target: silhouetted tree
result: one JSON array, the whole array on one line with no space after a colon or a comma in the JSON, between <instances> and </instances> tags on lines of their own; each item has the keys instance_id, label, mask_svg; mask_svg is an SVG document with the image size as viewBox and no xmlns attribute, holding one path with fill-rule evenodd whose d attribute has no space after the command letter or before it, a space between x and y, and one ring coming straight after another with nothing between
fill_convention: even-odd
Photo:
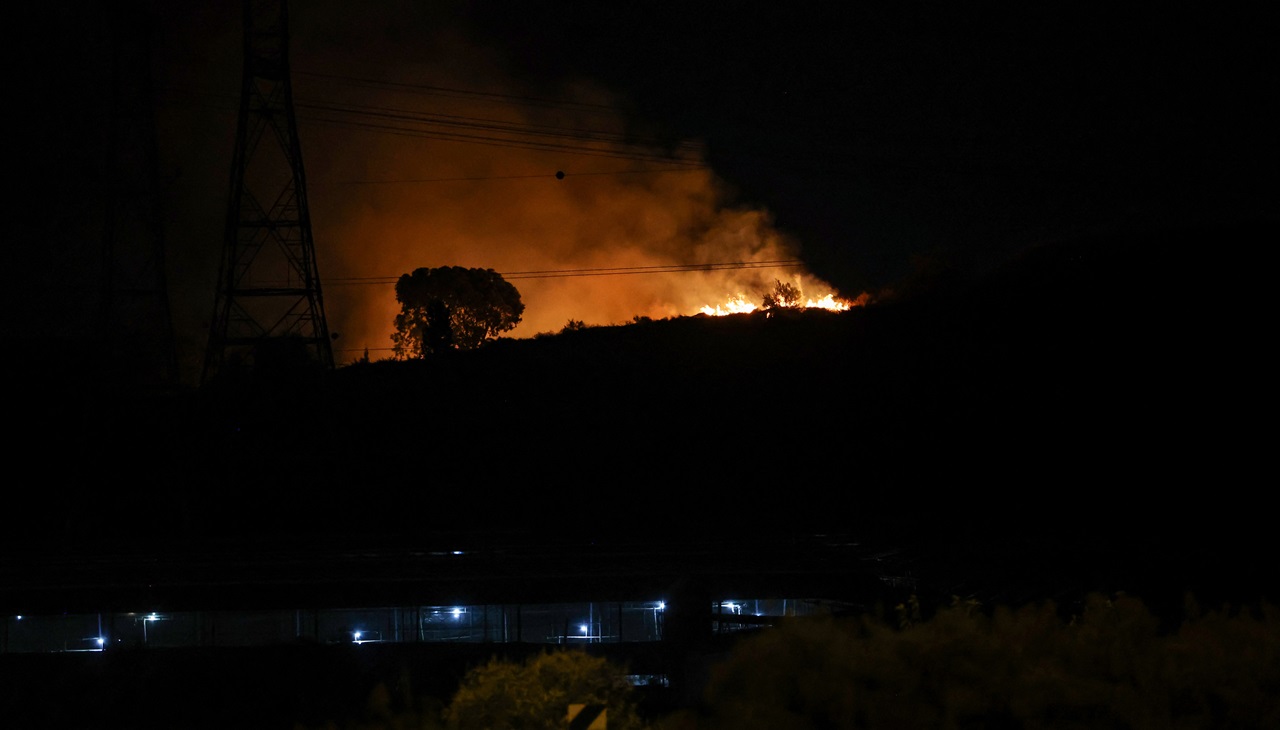
<instances>
[{"instance_id":1,"label":"silhouetted tree","mask_svg":"<svg viewBox=\"0 0 1280 730\"><path fill-rule=\"evenodd\" d=\"M454 267L420 268L399 278L395 288L397 300L401 305L401 312L395 317L394 352L397 359L416 358L453 349L469 350L480 346L485 341L519 325L524 308L519 291L492 269Z\"/></svg>"},{"instance_id":2,"label":"silhouetted tree","mask_svg":"<svg viewBox=\"0 0 1280 730\"><path fill-rule=\"evenodd\" d=\"M642 724L638 714L634 689L627 679L627 667L574 649L542 653L528 658L523 663L495 658L485 665L470 669L444 713L445 725L452 730L493 730L501 728L532 728L552 730L568 726L566 715L570 704L599 704L605 706L607 727L611 730L638 730Z\"/></svg>"},{"instance_id":3,"label":"silhouetted tree","mask_svg":"<svg viewBox=\"0 0 1280 730\"><path fill-rule=\"evenodd\" d=\"M777 307L790 307L799 306L801 302L801 292L795 285L775 280L775 288L764 296L762 304L762 309L771 309Z\"/></svg>"}]
</instances>

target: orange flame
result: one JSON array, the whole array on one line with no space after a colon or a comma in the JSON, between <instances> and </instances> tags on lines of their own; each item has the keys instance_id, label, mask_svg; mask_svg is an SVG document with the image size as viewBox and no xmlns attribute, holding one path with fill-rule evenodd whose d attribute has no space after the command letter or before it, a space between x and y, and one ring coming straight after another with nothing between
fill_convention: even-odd
<instances>
[{"instance_id":1,"label":"orange flame","mask_svg":"<svg viewBox=\"0 0 1280 730\"><path fill-rule=\"evenodd\" d=\"M831 311L847 311L853 307L866 306L871 298L864 292L852 301L841 299L830 293L816 299L808 298L804 304L794 303L785 303L778 306L784 308L823 309ZM752 313L761 307L747 301L744 295L738 294L727 300L724 304L702 306L699 311L704 314L712 316L724 316L734 314Z\"/></svg>"},{"instance_id":2,"label":"orange flame","mask_svg":"<svg viewBox=\"0 0 1280 730\"><path fill-rule=\"evenodd\" d=\"M804 306L806 308L818 308L836 311L845 311L851 308L852 304L837 299L830 293L816 300L809 298Z\"/></svg>"},{"instance_id":3,"label":"orange flame","mask_svg":"<svg viewBox=\"0 0 1280 730\"><path fill-rule=\"evenodd\" d=\"M739 294L729 299L724 305L717 305L713 307L709 305L701 307L700 311L705 314L713 316L723 316L731 314L736 314L749 313L757 309L757 306L747 301L744 295Z\"/></svg>"}]
</instances>

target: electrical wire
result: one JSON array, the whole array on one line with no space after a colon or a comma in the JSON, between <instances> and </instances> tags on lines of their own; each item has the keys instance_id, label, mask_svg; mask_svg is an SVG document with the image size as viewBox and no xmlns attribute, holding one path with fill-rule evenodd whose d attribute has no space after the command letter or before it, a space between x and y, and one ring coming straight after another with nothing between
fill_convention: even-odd
<instances>
[{"instance_id":1,"label":"electrical wire","mask_svg":"<svg viewBox=\"0 0 1280 730\"><path fill-rule=\"evenodd\" d=\"M670 167L668 168L652 168L621 170L590 171L567 173L559 171L555 174L545 173L510 175L468 176L429 178L416 178L377 180L373 179L359 180L349 180L317 183L321 185L380 185L449 182L531 179L535 179L593 176L607 176L637 174L657 174L698 172L704 168L686 167Z\"/></svg>"},{"instance_id":2,"label":"electrical wire","mask_svg":"<svg viewBox=\"0 0 1280 730\"><path fill-rule=\"evenodd\" d=\"M414 84L315 72L296 69L292 71L296 75L342 81L359 86L408 90L424 95L452 98L461 98L513 105L577 109L612 114L617 112L616 108L609 105L529 96L477 91L452 87L445 87L423 84Z\"/></svg>"},{"instance_id":3,"label":"electrical wire","mask_svg":"<svg viewBox=\"0 0 1280 730\"><path fill-rule=\"evenodd\" d=\"M499 273L503 278L509 280L527 279L627 275L716 271L727 270L770 268L792 268L804 266L801 260L790 259L754 262L729 262L705 264L681 264L645 266L539 270ZM368 277L344 277L325 280L325 286L376 285L395 284L400 278L399 276L372 276Z\"/></svg>"},{"instance_id":4,"label":"electrical wire","mask_svg":"<svg viewBox=\"0 0 1280 730\"><path fill-rule=\"evenodd\" d=\"M672 146L672 153L658 151L664 146L659 140L639 138L607 130L559 126L453 114L432 113L385 106L344 104L304 99L292 101L300 122L445 141L570 154L664 163L692 169L706 168L701 160L702 145L691 142L681 142ZM232 106L228 109L219 104L212 108L231 113L236 103L227 95L198 93L183 89L164 89L166 104L175 96L209 98ZM532 98L511 96L509 103ZM502 96L476 92L472 93L484 96ZM461 95L463 90L449 90Z\"/></svg>"}]
</instances>

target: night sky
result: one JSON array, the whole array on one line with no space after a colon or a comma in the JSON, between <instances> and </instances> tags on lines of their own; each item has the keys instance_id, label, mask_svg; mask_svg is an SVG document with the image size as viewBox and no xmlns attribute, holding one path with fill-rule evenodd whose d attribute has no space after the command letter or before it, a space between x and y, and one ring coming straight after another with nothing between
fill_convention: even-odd
<instances>
[{"instance_id":1,"label":"night sky","mask_svg":"<svg viewBox=\"0 0 1280 730\"><path fill-rule=\"evenodd\" d=\"M291 2L291 65L318 263L339 362L389 356L394 277L421 266L477 266L510 273L788 260L783 268L636 275L519 278L527 312L516 338L560 329L570 319L598 325L693 313L739 294L755 300L776 279L797 280L810 296L888 293L923 270L982 271L1028 246L1081 236L1275 219L1275 143L1261 110L1272 79L1261 19L1232 9L1090 12L1075 6L979 10L940 3L732 4L425 3L419 2ZM77 338L93 327L84 304L101 288L101 197L135 189L103 167L114 38L135 58L150 27L149 75L155 90L161 214L179 355L189 375L204 352L220 247L241 73L241 3L225 0L192 6L152 3L129 21L115 4L54 2L31 10L15 111L21 283L5 329L21 337Z\"/></svg>"}]
</instances>

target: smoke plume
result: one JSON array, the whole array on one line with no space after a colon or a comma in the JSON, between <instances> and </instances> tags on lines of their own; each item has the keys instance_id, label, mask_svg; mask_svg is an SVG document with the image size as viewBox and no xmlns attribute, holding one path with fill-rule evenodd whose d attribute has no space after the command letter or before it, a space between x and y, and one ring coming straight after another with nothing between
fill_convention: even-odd
<instances>
[{"instance_id":1,"label":"smoke plume","mask_svg":"<svg viewBox=\"0 0 1280 730\"><path fill-rule=\"evenodd\" d=\"M299 10L291 17L293 86L316 252L327 317L339 363L389 357L395 313L394 279L419 267L458 266L495 269L516 286L526 307L523 321L509 336L524 337L561 330L570 320L598 326L692 314L738 296L758 303L777 278L799 284L807 296L821 296L831 291L800 272L798 244L775 228L768 210L735 204L733 192L704 162L697 140L661 141L639 129L627 101L584 79L559 79L533 87L505 66L501 55L449 28L394 27L391 16L381 18L323 5ZM234 94L239 82L239 29L227 23L218 48L206 51L226 62L204 65L208 83L221 90L221 130L199 145L185 139L180 155L214 154L211 163L177 162L222 183L234 138ZM211 303L220 231L204 226L200 253L189 253L189 291L209 290L189 302L200 310ZM225 199L207 195L193 205L209 223L219 219L211 204ZM209 123L188 121L186 128L211 133ZM361 38L379 38L378 47L368 47ZM194 245L189 229L179 237Z\"/></svg>"}]
</instances>

